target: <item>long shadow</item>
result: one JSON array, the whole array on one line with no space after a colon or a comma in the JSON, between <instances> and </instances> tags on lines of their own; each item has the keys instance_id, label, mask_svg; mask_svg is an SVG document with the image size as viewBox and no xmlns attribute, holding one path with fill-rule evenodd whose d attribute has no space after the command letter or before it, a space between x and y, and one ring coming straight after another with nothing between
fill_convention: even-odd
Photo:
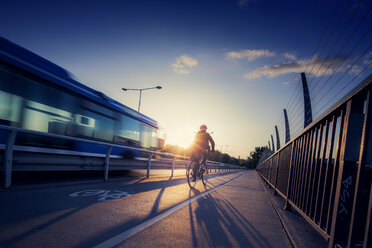
<instances>
[{"instance_id":1,"label":"long shadow","mask_svg":"<svg viewBox=\"0 0 372 248\"><path fill-rule=\"evenodd\" d=\"M259 188L255 187L253 187L239 186L227 185L227 187L232 188L244 189L256 191L263 191Z\"/></svg>"},{"instance_id":2,"label":"long shadow","mask_svg":"<svg viewBox=\"0 0 372 248\"><path fill-rule=\"evenodd\" d=\"M156 200L155 201L151 211L148 216L149 216L149 218L156 215L158 212L159 205L161 200L161 198L165 190L168 186L167 184L162 187L158 195ZM168 182L172 180L172 175L168 180Z\"/></svg>"},{"instance_id":3,"label":"long shadow","mask_svg":"<svg viewBox=\"0 0 372 248\"><path fill-rule=\"evenodd\" d=\"M146 178L142 178L137 181L132 184L137 184L142 182L143 181L148 179Z\"/></svg>"},{"instance_id":4,"label":"long shadow","mask_svg":"<svg viewBox=\"0 0 372 248\"><path fill-rule=\"evenodd\" d=\"M95 236L85 240L78 244L78 247L92 247L126 230L129 230L131 227L136 226L153 217L149 215L146 219L133 218L126 223L125 223L109 228ZM198 243L196 237L196 231L194 221L193 223L191 204L189 204L191 227L193 247L197 247ZM196 189L190 189L189 194L189 199L195 197L191 194L198 195L202 192ZM157 215L158 204L155 203L151 215ZM163 193L159 192L156 202L160 200Z\"/></svg>"},{"instance_id":5,"label":"long shadow","mask_svg":"<svg viewBox=\"0 0 372 248\"><path fill-rule=\"evenodd\" d=\"M229 215L216 201L211 195L207 195L204 199L199 200L197 204L198 204L195 210L195 214L201 233L208 243L208 246L217 247L215 246L230 247L235 245L230 241L229 236L233 236L235 240L239 243L239 246L243 246L247 247L252 246L251 242L240 228Z\"/></svg>"},{"instance_id":6,"label":"long shadow","mask_svg":"<svg viewBox=\"0 0 372 248\"><path fill-rule=\"evenodd\" d=\"M211 194L206 195L204 199L198 199L196 209L192 212L191 203L189 207L190 217L190 221L193 244L194 248L200 245L197 243L198 237L201 233L208 243L208 246L217 247L229 247L236 246L237 242L239 247L251 247L255 245L261 247L273 247L260 232L239 212L237 208L215 191L218 195L218 199L214 198ZM197 221L199 231L197 233L193 219L193 214L194 214ZM232 243L230 238L233 237L236 243ZM249 231L249 235L247 235L247 231Z\"/></svg>"},{"instance_id":7,"label":"long shadow","mask_svg":"<svg viewBox=\"0 0 372 248\"><path fill-rule=\"evenodd\" d=\"M190 226L192 238L193 247L198 247L198 244L196 234L195 226L194 221L192 208L192 204L187 205L189 206L190 224ZM200 191L194 188L191 188L189 192L189 199L193 198L192 197L191 195L193 191L195 195L201 194L200 193Z\"/></svg>"},{"instance_id":8,"label":"long shadow","mask_svg":"<svg viewBox=\"0 0 372 248\"><path fill-rule=\"evenodd\" d=\"M34 234L38 233L55 224L75 214L89 206L91 204L87 205L86 205L78 207L60 215L41 224L33 228L23 232L13 237L8 239L1 242L1 247L7 247L14 246L14 242L19 242Z\"/></svg>"},{"instance_id":9,"label":"long shadow","mask_svg":"<svg viewBox=\"0 0 372 248\"><path fill-rule=\"evenodd\" d=\"M219 195L219 202L220 208L224 208L222 209L228 208L228 212L233 214L240 223L241 225L245 226L250 229L251 233L254 233L255 235L254 237L257 243L259 243L260 247L271 247L271 246L267 241L263 235L244 217L245 216L241 214L238 209L225 198L220 194L217 191L216 194Z\"/></svg>"},{"instance_id":10,"label":"long shadow","mask_svg":"<svg viewBox=\"0 0 372 248\"><path fill-rule=\"evenodd\" d=\"M135 194L136 194L153 190L161 189L169 187L175 186L186 183L186 179L185 177L179 178L173 178L171 177L165 180L152 182L143 182L148 179L142 179L136 182L133 186L135 186L135 189L128 193ZM219 177L228 174L228 173L224 174L209 174L209 178L211 179L213 178L222 182L228 182L217 178ZM127 184L129 185L123 185L123 187L129 187L133 185L131 184ZM114 186L117 187L117 181Z\"/></svg>"},{"instance_id":11,"label":"long shadow","mask_svg":"<svg viewBox=\"0 0 372 248\"><path fill-rule=\"evenodd\" d=\"M16 209L19 214L16 218L14 215L4 217L6 218L2 220L3 228L6 228L5 223L14 223L14 221L25 221L61 211L67 211L60 215L23 232L6 240L2 240L2 245L10 246L15 242L21 241L75 214L84 209L97 203L96 199L92 199L85 198L81 200L76 199L76 200L67 201L58 196L66 196L66 185L61 187L62 188L56 187L48 190L45 195L41 195L39 191L36 199L30 198L34 195L28 195L24 201L24 197L21 197L22 201L12 203L8 209L12 208ZM147 218L157 215L160 202L166 188L186 183L186 178L170 178L162 181L150 182L145 182L146 178L141 179L132 184L122 185L118 188L118 182L94 184L96 188L101 187L110 191L110 188L117 190L125 190L126 187L135 186L134 192L129 193L134 194L160 189L161 189ZM104 232L102 236L111 236L113 230L121 230L141 223L143 219L134 218L115 228L109 229L112 231ZM87 189L91 189L91 184L85 184L83 185L73 185L74 191L77 191ZM100 239L96 237L82 242L85 244L95 244L90 242ZM200 194L199 190L194 189L190 190L189 197L191 197L191 192L195 192L195 195ZM32 206L28 205L27 202L43 202L43 204L39 205L32 204ZM209 178L215 178L226 174L211 174ZM197 239L193 239L193 244L197 247ZM193 238L195 236L195 229L193 226ZM190 206L190 215L192 215L191 208L191 203ZM73 192L68 192L68 194ZM50 195L53 197L48 197Z\"/></svg>"}]
</instances>

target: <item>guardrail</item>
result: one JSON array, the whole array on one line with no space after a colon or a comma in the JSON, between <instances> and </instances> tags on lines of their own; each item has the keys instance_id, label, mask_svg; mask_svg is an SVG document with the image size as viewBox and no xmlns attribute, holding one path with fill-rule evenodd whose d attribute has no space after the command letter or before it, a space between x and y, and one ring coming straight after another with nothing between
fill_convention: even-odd
<instances>
[{"instance_id":1,"label":"guardrail","mask_svg":"<svg viewBox=\"0 0 372 248\"><path fill-rule=\"evenodd\" d=\"M258 174L274 189L275 194L281 195L286 201L285 209L292 207L306 219L323 237L329 241L329 247L371 247L372 243L371 227L372 191L372 134L371 130L372 106L371 96L372 92L372 74L355 89L309 126L299 135L288 143L281 149L275 153L257 167Z\"/></svg>"},{"instance_id":2,"label":"guardrail","mask_svg":"<svg viewBox=\"0 0 372 248\"><path fill-rule=\"evenodd\" d=\"M48 170L104 170L104 180L108 181L109 170L128 169L147 169L147 178L149 177L151 168L162 169L171 169L171 176L173 176L174 169L185 168L190 157L188 157L167 153L158 152L151 150L144 149L126 146L105 142L80 138L57 134L40 132L11 126L0 125L0 129L8 131L8 136L6 144L0 144L0 150L4 150L3 160L4 180L4 187L8 189L11 185L11 177L14 170L13 166L14 160L14 152L35 153L42 153L37 158L21 155L17 157L17 163L19 164L16 169L17 171ZM19 146L15 145L15 140L18 133L24 133L59 139L95 144L107 147L106 154L84 153L60 149L55 149L41 148L30 146ZM139 158L132 160L120 160L120 156L111 155L111 152L114 147L138 151L148 154L148 158ZM238 166L208 161L209 170L227 171L233 169L242 169ZM71 158L75 155L84 156L84 160ZM153 158L155 155L168 158L169 159L161 159ZM50 154L53 154L62 159L51 158ZM69 166L65 164L75 164L75 166Z\"/></svg>"}]
</instances>

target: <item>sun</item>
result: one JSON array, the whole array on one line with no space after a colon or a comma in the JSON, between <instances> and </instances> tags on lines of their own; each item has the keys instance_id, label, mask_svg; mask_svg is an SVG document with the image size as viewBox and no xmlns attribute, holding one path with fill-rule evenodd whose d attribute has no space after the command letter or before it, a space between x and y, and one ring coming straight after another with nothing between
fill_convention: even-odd
<instances>
[{"instance_id":1,"label":"sun","mask_svg":"<svg viewBox=\"0 0 372 248\"><path fill-rule=\"evenodd\" d=\"M193 142L194 138L195 132L192 128L188 128L184 127L182 128L178 128L174 130L168 130L167 133L166 144L176 145L181 147L186 148L190 147Z\"/></svg>"}]
</instances>

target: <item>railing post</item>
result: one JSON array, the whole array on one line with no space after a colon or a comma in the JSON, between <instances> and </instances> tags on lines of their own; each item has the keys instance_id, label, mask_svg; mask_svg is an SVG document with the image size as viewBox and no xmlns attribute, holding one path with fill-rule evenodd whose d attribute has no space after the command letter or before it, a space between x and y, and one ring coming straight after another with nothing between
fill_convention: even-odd
<instances>
[{"instance_id":1,"label":"railing post","mask_svg":"<svg viewBox=\"0 0 372 248\"><path fill-rule=\"evenodd\" d=\"M372 149L371 148L372 134L371 130L372 126L372 101L371 97L372 91L372 86L371 89L367 92L363 125L358 167L356 179L355 192L353 202L353 206L351 214L350 229L348 240L348 247L354 247L361 243L367 243L367 239L364 237L363 232L367 228L367 223L363 223L368 217L368 212L366 207L370 204L370 199L369 199L371 187L372 176L370 172L370 166L372 160L371 153Z\"/></svg>"},{"instance_id":2,"label":"railing post","mask_svg":"<svg viewBox=\"0 0 372 248\"><path fill-rule=\"evenodd\" d=\"M153 155L151 152L150 155L148 159L147 168L147 174L146 178L149 178L150 174L151 160Z\"/></svg>"},{"instance_id":3,"label":"railing post","mask_svg":"<svg viewBox=\"0 0 372 248\"><path fill-rule=\"evenodd\" d=\"M8 135L5 151L4 162L4 186L5 188L9 188L11 185L12 170L13 154L13 150L15 139L18 131L12 130Z\"/></svg>"},{"instance_id":4,"label":"railing post","mask_svg":"<svg viewBox=\"0 0 372 248\"><path fill-rule=\"evenodd\" d=\"M274 184L274 188L273 195L277 195L277 183L278 179L279 165L281 154L281 152L278 152L278 156L276 170L275 180Z\"/></svg>"},{"instance_id":5,"label":"railing post","mask_svg":"<svg viewBox=\"0 0 372 248\"><path fill-rule=\"evenodd\" d=\"M174 173L174 168L176 159L175 155L172 162L172 168L171 177L173 177Z\"/></svg>"},{"instance_id":6,"label":"railing post","mask_svg":"<svg viewBox=\"0 0 372 248\"><path fill-rule=\"evenodd\" d=\"M104 168L104 181L108 181L109 168L109 164L110 156L113 146L108 146L108 148L106 154Z\"/></svg>"},{"instance_id":7,"label":"railing post","mask_svg":"<svg viewBox=\"0 0 372 248\"><path fill-rule=\"evenodd\" d=\"M270 172L269 173L268 180L270 183L268 183L268 188L271 188L271 183L270 185L271 181L272 173L273 170L274 158L273 156L271 159L271 165L269 170Z\"/></svg>"},{"instance_id":8,"label":"railing post","mask_svg":"<svg viewBox=\"0 0 372 248\"><path fill-rule=\"evenodd\" d=\"M366 225L365 227L363 247L364 248L370 247L372 242L372 221L372 183L370 186L370 192L368 202L367 216L366 221Z\"/></svg>"},{"instance_id":9,"label":"railing post","mask_svg":"<svg viewBox=\"0 0 372 248\"><path fill-rule=\"evenodd\" d=\"M294 160L295 156L295 153L294 155L296 144L295 146L296 142L297 141L293 141L292 144L290 160L289 171L288 181L287 185L286 200L284 208L285 210L289 210L291 209L288 200L290 196L291 192L291 182L293 171L292 173Z\"/></svg>"},{"instance_id":10,"label":"railing post","mask_svg":"<svg viewBox=\"0 0 372 248\"><path fill-rule=\"evenodd\" d=\"M355 190L358 169L360 165L358 162L360 153L364 115L363 113L364 103L361 99L354 97L354 99L349 100L346 105L346 109L340 154L339 170L336 188L332 222L330 232L329 247L334 247L336 244L342 246L347 246L350 232L350 226L351 216L353 213L353 201Z\"/></svg>"}]
</instances>

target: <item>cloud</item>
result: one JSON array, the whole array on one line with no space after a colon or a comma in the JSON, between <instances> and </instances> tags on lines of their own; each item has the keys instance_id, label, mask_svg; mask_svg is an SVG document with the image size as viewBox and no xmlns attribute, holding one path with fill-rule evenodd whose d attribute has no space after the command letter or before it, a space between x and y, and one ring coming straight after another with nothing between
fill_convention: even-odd
<instances>
[{"instance_id":1,"label":"cloud","mask_svg":"<svg viewBox=\"0 0 372 248\"><path fill-rule=\"evenodd\" d=\"M266 65L248 73L244 74L244 78L248 79L252 79L261 78L261 76L266 76L271 78L276 77L280 75L291 73L300 73L305 71L306 67L309 69L313 68L309 73L313 75L318 74L316 75L320 75L324 74L328 75L334 72L332 66L336 65L340 62L342 58L329 58L325 60L322 58L316 59L318 58L313 58L310 62L307 60L299 60L288 63L284 63L270 66Z\"/></svg>"},{"instance_id":2,"label":"cloud","mask_svg":"<svg viewBox=\"0 0 372 248\"><path fill-rule=\"evenodd\" d=\"M357 75L362 71L362 67L357 65L352 65L354 66L349 65L345 66L347 67L348 70L349 68L349 73L353 75Z\"/></svg>"},{"instance_id":3,"label":"cloud","mask_svg":"<svg viewBox=\"0 0 372 248\"><path fill-rule=\"evenodd\" d=\"M288 85L290 83L287 81L281 83L284 85Z\"/></svg>"},{"instance_id":4,"label":"cloud","mask_svg":"<svg viewBox=\"0 0 372 248\"><path fill-rule=\"evenodd\" d=\"M183 74L188 74L192 71L190 69L198 65L198 61L190 56L185 54L181 56L177 58L176 57L176 62L172 64L171 65L173 69L176 73Z\"/></svg>"},{"instance_id":5,"label":"cloud","mask_svg":"<svg viewBox=\"0 0 372 248\"><path fill-rule=\"evenodd\" d=\"M286 59L293 60L297 60L297 57L295 55L288 53L284 53L283 55Z\"/></svg>"},{"instance_id":6,"label":"cloud","mask_svg":"<svg viewBox=\"0 0 372 248\"><path fill-rule=\"evenodd\" d=\"M266 49L267 50L260 49L262 50L249 50L235 51L229 52L226 54L226 58L231 60L238 59L243 59L247 58L249 62L259 58L264 57L272 57L276 55L275 52L270 51Z\"/></svg>"}]
</instances>

